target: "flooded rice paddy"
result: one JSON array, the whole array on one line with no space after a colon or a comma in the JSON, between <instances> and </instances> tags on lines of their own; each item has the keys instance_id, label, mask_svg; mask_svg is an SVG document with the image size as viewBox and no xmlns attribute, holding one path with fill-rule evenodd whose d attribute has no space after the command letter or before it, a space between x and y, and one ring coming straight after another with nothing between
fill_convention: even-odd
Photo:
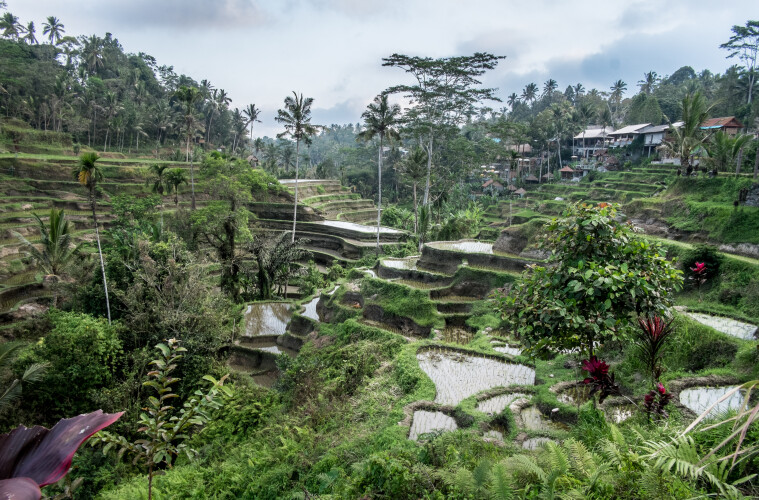
<instances>
[{"instance_id":1,"label":"flooded rice paddy","mask_svg":"<svg viewBox=\"0 0 759 500\"><path fill-rule=\"evenodd\" d=\"M506 393L508 394L503 394L492 397L479 402L476 407L478 410L491 415L499 414L512 403L518 399L530 397L524 393Z\"/></svg>"},{"instance_id":2,"label":"flooded rice paddy","mask_svg":"<svg viewBox=\"0 0 759 500\"><path fill-rule=\"evenodd\" d=\"M484 242L472 241L457 241L455 242L438 242L428 243L429 246L436 249L453 251L465 253L473 253L494 254L493 249L493 244Z\"/></svg>"},{"instance_id":3,"label":"flooded rice paddy","mask_svg":"<svg viewBox=\"0 0 759 500\"><path fill-rule=\"evenodd\" d=\"M450 405L456 405L464 399L481 391L500 386L507 386L515 384L526 385L533 385L535 380L535 370L527 366L509 363L477 355L446 350L436 350L432 349L418 353L417 357L420 367L432 380L436 388L435 402Z\"/></svg>"},{"instance_id":4,"label":"flooded rice paddy","mask_svg":"<svg viewBox=\"0 0 759 500\"><path fill-rule=\"evenodd\" d=\"M757 332L757 326L728 318L708 315L699 313L689 313L687 315L700 323L713 328L718 331L745 340L754 340Z\"/></svg>"},{"instance_id":5,"label":"flooded rice paddy","mask_svg":"<svg viewBox=\"0 0 759 500\"><path fill-rule=\"evenodd\" d=\"M245 320L245 336L250 337L262 335L280 335L284 333L292 315L289 304L281 302L263 302L249 304L244 316Z\"/></svg>"},{"instance_id":6,"label":"flooded rice paddy","mask_svg":"<svg viewBox=\"0 0 759 500\"><path fill-rule=\"evenodd\" d=\"M417 441L420 436L429 433L441 431L452 431L458 428L456 423L453 418L438 411L434 412L422 410L414 411L412 423L409 434L409 439Z\"/></svg>"},{"instance_id":7,"label":"flooded rice paddy","mask_svg":"<svg viewBox=\"0 0 759 500\"><path fill-rule=\"evenodd\" d=\"M723 387L695 387L682 390L679 396L681 404L682 404L698 415L702 414L709 407L737 386L725 386ZM709 414L709 416L716 416L729 410L739 410L745 399L745 394L741 391L737 391L728 398L718 404Z\"/></svg>"},{"instance_id":8,"label":"flooded rice paddy","mask_svg":"<svg viewBox=\"0 0 759 500\"><path fill-rule=\"evenodd\" d=\"M417 270L417 262L420 256L412 256L407 258L397 259L385 259L381 261L381 265L387 268L399 269L408 270Z\"/></svg>"},{"instance_id":9,"label":"flooded rice paddy","mask_svg":"<svg viewBox=\"0 0 759 500\"><path fill-rule=\"evenodd\" d=\"M300 315L306 317L315 321L322 321L318 314L316 308L317 304L320 299L319 294L310 301L304 305L304 312Z\"/></svg>"}]
</instances>

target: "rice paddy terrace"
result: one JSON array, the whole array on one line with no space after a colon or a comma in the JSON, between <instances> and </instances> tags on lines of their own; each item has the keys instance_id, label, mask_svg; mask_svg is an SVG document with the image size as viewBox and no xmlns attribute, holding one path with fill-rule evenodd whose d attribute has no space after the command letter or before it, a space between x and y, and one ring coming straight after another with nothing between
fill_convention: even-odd
<instances>
[{"instance_id":1,"label":"rice paddy terrace","mask_svg":"<svg viewBox=\"0 0 759 500\"><path fill-rule=\"evenodd\" d=\"M416 399L403 406L403 417L398 423L408 439L422 442L437 434L447 432L465 432L497 445L534 449L550 441L560 441L568 436L580 405L589 399L589 390L579 382L576 355L566 353L544 362L523 357L521 342L508 331L500 330L486 299L493 288L515 286L524 267L537 261L527 256L500 251L494 243L474 240L426 243L420 255L403 258L381 258L374 269L356 269L338 287L297 303L279 304L279 312L274 311L271 303L253 303L264 315L257 313L256 329L271 343L272 356L293 354L282 350L283 344L297 349L309 340L319 343L322 323L347 323L365 332L377 331L403 338L407 345L392 368L402 372L415 372L430 385L429 398ZM680 375L667 382L675 396L674 407L686 418L693 418L741 381L735 376L695 376ZM757 328L753 325L699 313L675 313L686 328L707 328L717 337L744 347L755 345ZM268 377L266 384L278 376L273 363L254 361L269 354L248 354L254 362L240 363L241 347L252 347L248 339L240 339L232 363L258 380L264 372ZM619 423L642 413L625 397L610 397L602 406L609 421ZM716 407L715 414L739 407L746 395L739 392Z\"/></svg>"},{"instance_id":2,"label":"rice paddy terrace","mask_svg":"<svg viewBox=\"0 0 759 500\"><path fill-rule=\"evenodd\" d=\"M13 232L26 236L33 244L39 240L35 214L46 222L52 207L65 209L67 218L73 226L75 240L93 241L94 232L86 188L73 179L72 170L79 160L75 155L21 154L0 154L0 314L4 323L13 320L15 311L24 304L48 299L51 294L43 284L43 276L32 267L30 259ZM333 180L301 180L297 236L309 239L308 249L321 270L336 261L346 264L357 260L376 247L376 228L360 224L377 219L372 200L363 200ZM102 227L108 227L114 219L111 202L115 195L130 194L138 197L150 195L150 189L146 181L150 178L149 167L157 161L149 158L114 158L104 157L97 160L105 178L98 183L97 202L98 220ZM278 231L291 229L293 182L282 180L285 189L278 195L250 203L248 208L257 217L251 223L258 230ZM181 186L176 205L173 196L164 196L163 204L165 213L190 208L190 186ZM405 239L405 232L382 227L380 237L382 246L396 245ZM202 181L197 180L198 168L195 164L196 190L196 206L201 207L212 200ZM159 162L173 168L189 169L190 165L183 162Z\"/></svg>"}]
</instances>

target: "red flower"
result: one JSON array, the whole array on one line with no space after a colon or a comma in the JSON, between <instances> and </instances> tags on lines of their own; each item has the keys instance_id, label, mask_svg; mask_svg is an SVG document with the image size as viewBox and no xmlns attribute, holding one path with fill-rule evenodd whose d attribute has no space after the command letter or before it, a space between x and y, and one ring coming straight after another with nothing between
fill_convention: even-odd
<instances>
[{"instance_id":1,"label":"red flower","mask_svg":"<svg viewBox=\"0 0 759 500\"><path fill-rule=\"evenodd\" d=\"M699 275L702 274L706 271L706 266L704 262L695 262L695 267L690 268L693 272Z\"/></svg>"},{"instance_id":2,"label":"red flower","mask_svg":"<svg viewBox=\"0 0 759 500\"><path fill-rule=\"evenodd\" d=\"M658 383L657 389L659 393L659 394L663 395L666 394L666 389L663 385L662 383Z\"/></svg>"}]
</instances>

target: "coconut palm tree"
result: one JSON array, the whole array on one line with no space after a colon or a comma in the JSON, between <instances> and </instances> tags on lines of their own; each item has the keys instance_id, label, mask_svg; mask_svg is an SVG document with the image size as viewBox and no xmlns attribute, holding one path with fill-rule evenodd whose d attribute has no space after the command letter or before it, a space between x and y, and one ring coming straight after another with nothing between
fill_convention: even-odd
<instances>
[{"instance_id":1,"label":"coconut palm tree","mask_svg":"<svg viewBox=\"0 0 759 500\"><path fill-rule=\"evenodd\" d=\"M24 30L26 34L21 38L31 45L39 43L36 37L36 29L33 21L30 21Z\"/></svg>"},{"instance_id":2,"label":"coconut palm tree","mask_svg":"<svg viewBox=\"0 0 759 500\"><path fill-rule=\"evenodd\" d=\"M95 190L98 182L103 179L103 173L96 163L99 158L98 153L91 152L89 153L84 153L80 156L78 165L73 170L74 177L78 180L80 184L86 187L88 191L90 206L92 211L93 221L96 233L96 238L101 267L106 303L108 322L111 323L111 316L106 275L104 261L99 234L99 231L96 212L96 205Z\"/></svg>"},{"instance_id":3,"label":"coconut palm tree","mask_svg":"<svg viewBox=\"0 0 759 500\"><path fill-rule=\"evenodd\" d=\"M519 101L519 96L515 93L513 93L508 96L507 100L507 104L513 109L514 105Z\"/></svg>"},{"instance_id":4,"label":"coconut palm tree","mask_svg":"<svg viewBox=\"0 0 759 500\"><path fill-rule=\"evenodd\" d=\"M56 44L61 40L62 36L65 32L64 25L54 16L49 16L46 21L43 25L43 35L47 35L51 45Z\"/></svg>"},{"instance_id":5,"label":"coconut palm tree","mask_svg":"<svg viewBox=\"0 0 759 500\"><path fill-rule=\"evenodd\" d=\"M638 85L641 93L651 94L655 88L656 85L660 79L658 75L655 71L651 71L644 73L644 78L638 81Z\"/></svg>"},{"instance_id":6,"label":"coconut palm tree","mask_svg":"<svg viewBox=\"0 0 759 500\"><path fill-rule=\"evenodd\" d=\"M596 115L596 111L590 103L585 102L581 102L577 107L575 111L578 122L582 124L583 130L583 137L582 141L583 147L583 154L586 155L585 146L585 132L590 122L595 119Z\"/></svg>"},{"instance_id":7,"label":"coconut palm tree","mask_svg":"<svg viewBox=\"0 0 759 500\"><path fill-rule=\"evenodd\" d=\"M528 83L522 93L522 100L529 102L534 102L537 96L538 88L537 84L533 83Z\"/></svg>"},{"instance_id":8,"label":"coconut palm tree","mask_svg":"<svg viewBox=\"0 0 759 500\"><path fill-rule=\"evenodd\" d=\"M170 187L167 178L168 164L153 164L149 167L149 171L152 175L150 178L146 179L146 185L151 185L151 192L158 194L161 198L161 228L163 228L163 208L164 210L163 196L166 190Z\"/></svg>"},{"instance_id":9,"label":"coconut palm tree","mask_svg":"<svg viewBox=\"0 0 759 500\"><path fill-rule=\"evenodd\" d=\"M3 37L18 40L20 35L23 31L23 26L19 22L19 18L11 13L6 11L0 19L0 27L3 31Z\"/></svg>"},{"instance_id":10,"label":"coconut palm tree","mask_svg":"<svg viewBox=\"0 0 759 500\"><path fill-rule=\"evenodd\" d=\"M417 147L401 162L399 170L402 177L408 182L412 184L413 194L414 222L414 229L417 234L419 225L419 219L417 197L417 188L420 183L425 180L426 176L427 153L421 148Z\"/></svg>"},{"instance_id":11,"label":"coconut palm tree","mask_svg":"<svg viewBox=\"0 0 759 500\"><path fill-rule=\"evenodd\" d=\"M623 80L619 79L614 82L610 88L611 92L610 96L615 105L614 114L618 113L622 97L627 88L627 84Z\"/></svg>"},{"instance_id":12,"label":"coconut palm tree","mask_svg":"<svg viewBox=\"0 0 759 500\"><path fill-rule=\"evenodd\" d=\"M682 170L688 175L692 172L691 157L697 149L701 147L706 138L700 127L709 114L711 106L707 106L705 98L700 91L693 94L686 94L682 101L682 125L678 128L670 127L671 141L666 141L660 146L661 150L679 159Z\"/></svg>"},{"instance_id":13,"label":"coconut palm tree","mask_svg":"<svg viewBox=\"0 0 759 500\"><path fill-rule=\"evenodd\" d=\"M390 105L386 94L379 94L368 106L362 115L365 129L357 135L356 140L368 141L377 136L379 140L378 163L378 196L377 219L377 255L379 255L380 247L380 229L382 194L381 182L382 176L382 161L384 140L392 141L394 139L400 139L400 135L395 128L398 124L401 112L400 106L396 104Z\"/></svg>"},{"instance_id":14,"label":"coconut palm tree","mask_svg":"<svg viewBox=\"0 0 759 500\"><path fill-rule=\"evenodd\" d=\"M181 86L174 95L184 106L184 121L186 137L186 161L190 162L191 184L191 207L194 211L196 207L194 185L194 167L191 161L189 151L190 140L196 131L199 124L195 112L195 105L202 100L202 95L198 89L194 87Z\"/></svg>"},{"instance_id":15,"label":"coconut palm tree","mask_svg":"<svg viewBox=\"0 0 759 500\"><path fill-rule=\"evenodd\" d=\"M53 287L53 307L57 306L58 297L55 285L62 275L66 275L80 247L72 242L72 236L69 223L65 218L64 210L51 208L48 225L36 214L32 214L37 222L40 233L40 243L37 247L17 232L13 231L14 236L24 245L34 261L43 271L46 276L52 277Z\"/></svg>"},{"instance_id":16,"label":"coconut palm tree","mask_svg":"<svg viewBox=\"0 0 759 500\"><path fill-rule=\"evenodd\" d=\"M250 104L242 111L247 118L246 125L250 125L250 134L251 142L253 142L253 128L255 122L262 123L258 118L261 112L260 108L257 108L255 104Z\"/></svg>"},{"instance_id":17,"label":"coconut palm tree","mask_svg":"<svg viewBox=\"0 0 759 500\"><path fill-rule=\"evenodd\" d=\"M184 169L180 168L175 168L168 170L165 174L166 180L166 184L168 188L168 192L170 195L173 188L174 194L174 198L175 206L178 206L178 187L182 184L187 184L186 174Z\"/></svg>"},{"instance_id":18,"label":"coconut palm tree","mask_svg":"<svg viewBox=\"0 0 759 500\"><path fill-rule=\"evenodd\" d=\"M709 157L707 162L715 169L719 171L725 171L736 162L742 149L750 142L751 136L747 134L738 134L734 136L721 131L717 131L705 144ZM737 175L740 169L736 169Z\"/></svg>"},{"instance_id":19,"label":"coconut palm tree","mask_svg":"<svg viewBox=\"0 0 759 500\"><path fill-rule=\"evenodd\" d=\"M285 108L278 110L275 120L280 123L285 127L285 131L277 135L277 139L288 136L296 141L296 164L295 169L296 173L295 184L294 209L292 237L292 242L295 241L296 224L297 216L298 192L299 164L300 155L299 150L300 142L304 141L308 146L311 142L311 136L316 134L319 126L311 125L311 107L313 103L313 98L304 98L302 93L299 95L293 90L293 97L287 96L284 101Z\"/></svg>"},{"instance_id":20,"label":"coconut palm tree","mask_svg":"<svg viewBox=\"0 0 759 500\"><path fill-rule=\"evenodd\" d=\"M276 236L265 237L261 236L255 238L248 248L249 251L256 260L256 268L257 300L269 300L274 298L274 289L278 284L280 288L284 285L283 295L285 295L288 281L292 274L292 264L307 257L309 253L304 246L308 241L300 239L288 242L287 232L283 232Z\"/></svg>"},{"instance_id":21,"label":"coconut palm tree","mask_svg":"<svg viewBox=\"0 0 759 500\"><path fill-rule=\"evenodd\" d=\"M558 87L558 83L553 79L549 79L544 83L543 90L543 95L549 97L551 97L553 93Z\"/></svg>"}]
</instances>

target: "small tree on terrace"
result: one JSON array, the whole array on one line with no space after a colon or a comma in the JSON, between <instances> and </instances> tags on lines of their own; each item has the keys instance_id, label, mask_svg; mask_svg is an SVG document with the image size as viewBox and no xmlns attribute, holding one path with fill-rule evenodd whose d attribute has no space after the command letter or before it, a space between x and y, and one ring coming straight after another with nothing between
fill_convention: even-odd
<instances>
[{"instance_id":1,"label":"small tree on terrace","mask_svg":"<svg viewBox=\"0 0 759 500\"><path fill-rule=\"evenodd\" d=\"M583 204L570 207L560 219L553 219L546 227L548 233L544 238L545 247L552 252L546 265L532 265L525 272L521 283L507 295L496 292L497 307L505 320L509 321L519 334L532 355L544 355L557 350L579 348L592 357L595 343L620 337L622 329L637 316L651 316L662 313L672 304L672 292L682 286L682 273L674 268L659 246L637 236L630 225L618 221L616 206L605 204L593 206Z\"/></svg>"}]
</instances>

